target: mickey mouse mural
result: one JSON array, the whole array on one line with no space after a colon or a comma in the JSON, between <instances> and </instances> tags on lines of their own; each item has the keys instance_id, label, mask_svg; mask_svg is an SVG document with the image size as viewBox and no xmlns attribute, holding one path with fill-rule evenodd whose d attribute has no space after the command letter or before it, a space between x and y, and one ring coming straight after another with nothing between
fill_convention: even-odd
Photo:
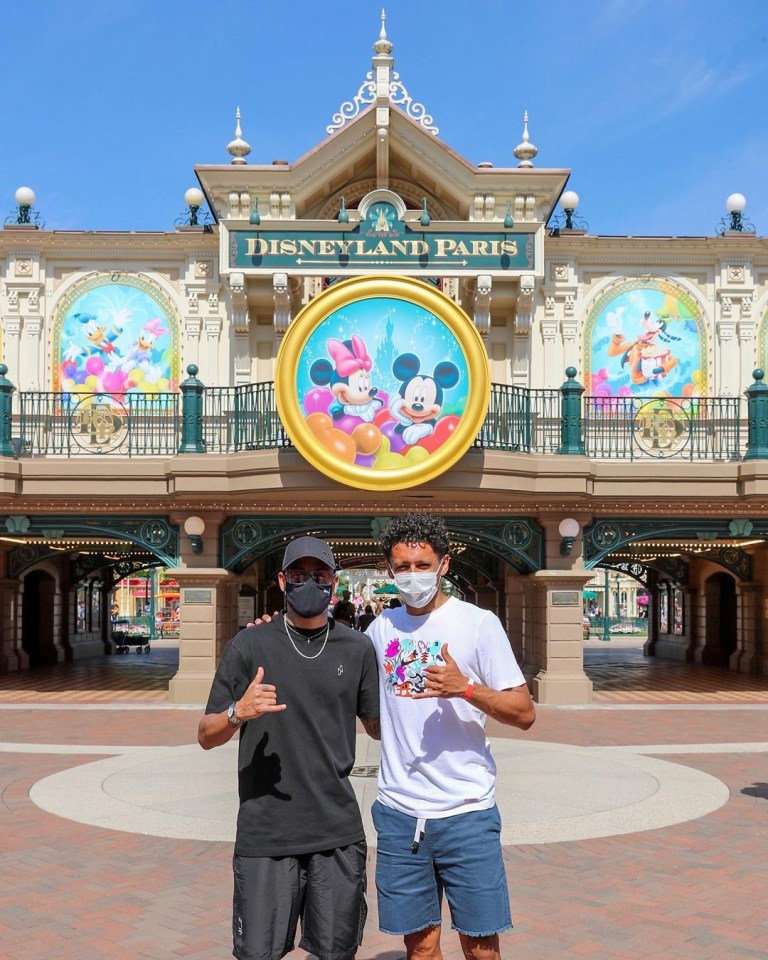
<instances>
[{"instance_id":1,"label":"mickey mouse mural","mask_svg":"<svg viewBox=\"0 0 768 960\"><path fill-rule=\"evenodd\" d=\"M295 447L315 467L335 480L367 490L401 489L423 483L448 469L470 448L486 414L490 388L488 360L482 340L470 318L436 287L418 280L396 277L357 277L334 285L310 302L291 323L279 351L274 378L278 413Z\"/></svg>"},{"instance_id":2,"label":"mickey mouse mural","mask_svg":"<svg viewBox=\"0 0 768 960\"><path fill-rule=\"evenodd\" d=\"M406 444L414 444L433 433L443 405L443 389L455 386L459 379L459 371L455 364L448 361L439 363L435 368L432 376L419 376L420 360L416 355L409 353L397 357L393 366L393 372L396 378L402 382L399 392L390 399L389 408L398 421L395 432L401 434Z\"/></svg>"}]
</instances>

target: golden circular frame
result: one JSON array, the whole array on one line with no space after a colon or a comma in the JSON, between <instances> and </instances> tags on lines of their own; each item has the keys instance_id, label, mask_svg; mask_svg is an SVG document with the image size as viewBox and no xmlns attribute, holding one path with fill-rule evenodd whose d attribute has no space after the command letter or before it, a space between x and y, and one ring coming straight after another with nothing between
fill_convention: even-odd
<instances>
[{"instance_id":1,"label":"golden circular frame","mask_svg":"<svg viewBox=\"0 0 768 960\"><path fill-rule=\"evenodd\" d=\"M450 469L470 448L484 422L490 395L490 368L485 346L473 322L457 304L436 288L420 280L406 277L364 276L339 282L316 297L302 309L291 323L280 346L275 366L275 394L278 413L291 441L302 456L320 472L341 483L360 489L383 491L406 489L428 482ZM298 383L302 369L306 373L309 361L304 355L310 339L327 320L326 331L341 337L353 337L357 331L351 327L338 332L346 311L376 306L377 299L383 309L394 301L398 301L397 310L412 311L422 322L431 313L430 325L442 324L446 330L438 331L443 338L454 339L453 352L461 357L466 374L466 398L460 415L452 415L451 431L436 449L415 455L389 453L377 459L387 466L363 465L345 459L318 439L321 434L309 427ZM401 333L402 339L414 332L404 329ZM421 379L431 380L426 369ZM412 452L413 445L402 448Z\"/></svg>"}]
</instances>

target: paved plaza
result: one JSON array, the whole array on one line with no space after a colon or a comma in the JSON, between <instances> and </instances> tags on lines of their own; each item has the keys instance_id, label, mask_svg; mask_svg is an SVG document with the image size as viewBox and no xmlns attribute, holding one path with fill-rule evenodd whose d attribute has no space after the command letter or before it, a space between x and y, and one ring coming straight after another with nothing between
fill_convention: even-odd
<instances>
[{"instance_id":1,"label":"paved plaza","mask_svg":"<svg viewBox=\"0 0 768 960\"><path fill-rule=\"evenodd\" d=\"M588 956L596 960L765 958L768 936L766 850L768 846L768 692L749 678L723 683L721 672L654 664L617 645L587 655L588 670L597 678L597 702L589 707L539 707L537 723L525 734L488 722L499 770L499 799L504 821L504 844L515 928L503 937L503 955L525 960ZM212 960L229 956L230 868L235 807L236 751L234 744L206 754L195 744L200 705L172 706L165 701L162 678L173 669L173 650L154 649L149 658L108 658L113 662L35 672L0 687L0 959L5 960L168 960L178 957ZM379 934L372 881L375 848L369 854L370 915L360 960L396 960L403 955L400 939ZM366 812L374 795L378 747L360 734L354 784ZM628 675L643 689L655 676L657 689L618 698ZM457 940L446 919L445 956L459 958Z\"/></svg>"}]
</instances>

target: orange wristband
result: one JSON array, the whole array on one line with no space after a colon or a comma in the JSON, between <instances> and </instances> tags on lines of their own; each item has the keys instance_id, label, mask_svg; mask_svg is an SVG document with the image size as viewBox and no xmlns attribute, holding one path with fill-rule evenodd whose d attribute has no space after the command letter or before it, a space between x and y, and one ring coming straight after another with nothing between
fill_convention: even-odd
<instances>
[{"instance_id":1,"label":"orange wristband","mask_svg":"<svg viewBox=\"0 0 768 960\"><path fill-rule=\"evenodd\" d=\"M464 699L468 700L472 697L474 690L474 683L470 678L468 684L465 690L461 695Z\"/></svg>"}]
</instances>

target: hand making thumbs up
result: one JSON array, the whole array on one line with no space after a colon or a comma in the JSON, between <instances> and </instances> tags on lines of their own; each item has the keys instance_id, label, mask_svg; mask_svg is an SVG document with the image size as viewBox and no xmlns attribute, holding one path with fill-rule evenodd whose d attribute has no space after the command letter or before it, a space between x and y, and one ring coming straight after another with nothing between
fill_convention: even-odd
<instances>
[{"instance_id":1,"label":"hand making thumbs up","mask_svg":"<svg viewBox=\"0 0 768 960\"><path fill-rule=\"evenodd\" d=\"M424 673L426 681L426 689L421 693L416 693L412 695L414 699L433 697L460 697L464 695L469 683L469 678L460 671L456 662L449 653L447 644L442 644L441 655L444 665L435 665L427 667Z\"/></svg>"}]
</instances>

